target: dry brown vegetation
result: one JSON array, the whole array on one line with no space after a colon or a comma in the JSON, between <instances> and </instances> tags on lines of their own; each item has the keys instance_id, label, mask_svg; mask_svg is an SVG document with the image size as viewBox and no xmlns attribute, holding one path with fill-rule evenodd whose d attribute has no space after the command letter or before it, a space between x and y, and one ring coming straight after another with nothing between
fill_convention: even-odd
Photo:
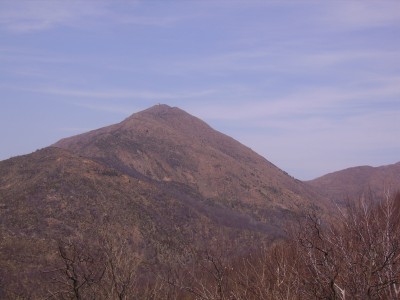
<instances>
[{"instance_id":1,"label":"dry brown vegetation","mask_svg":"<svg viewBox=\"0 0 400 300\"><path fill-rule=\"evenodd\" d=\"M0 162L0 299L304 299L398 299L399 215L399 199L377 197L335 207L309 185L293 178L248 148L211 128L207 124L177 108L160 105L133 115L121 123L60 141L55 147L49 147L30 154Z\"/></svg>"},{"instance_id":2,"label":"dry brown vegetation","mask_svg":"<svg viewBox=\"0 0 400 300\"><path fill-rule=\"evenodd\" d=\"M169 256L162 262L149 262L121 235L104 229L102 239L88 245L78 240L60 242L55 250L57 254L56 265L43 271L47 275L47 279L34 282L42 294L36 294L35 298L48 299L220 299L399 299L400 292L400 193L395 197L388 197L377 204L373 199L362 199L347 203L346 209L341 209L334 224L324 224L318 216L311 212L299 220L299 227L290 229L288 238L268 244L257 245L248 253L235 253L235 247L226 239L203 250L196 249L187 245L183 255L163 254ZM28 299L31 295L25 295L4 287L6 292L3 298L16 299L14 298Z\"/></svg>"},{"instance_id":3,"label":"dry brown vegetation","mask_svg":"<svg viewBox=\"0 0 400 300\"><path fill-rule=\"evenodd\" d=\"M119 171L134 177L138 174L160 182L178 182L196 190L205 198L224 205L228 205L236 210L250 214L257 214L258 220L279 223L279 216L274 220L276 214L292 213L305 207L316 206L322 209L327 205L324 198L319 196L307 185L293 178L267 160L239 142L215 130L201 120L176 107L170 107L166 105L158 105L134 114L122 122L61 140L53 145L100 162Z\"/></svg>"},{"instance_id":4,"label":"dry brown vegetation","mask_svg":"<svg viewBox=\"0 0 400 300\"><path fill-rule=\"evenodd\" d=\"M396 189L400 184L400 163L398 163L377 167L365 166L353 167L328 174L307 182L306 183L315 188L322 194L326 196L334 202L343 202L343 200L349 198L353 199L362 194L368 195L373 194L373 199L381 200L385 198L385 194L384 191Z\"/></svg>"}]
</instances>

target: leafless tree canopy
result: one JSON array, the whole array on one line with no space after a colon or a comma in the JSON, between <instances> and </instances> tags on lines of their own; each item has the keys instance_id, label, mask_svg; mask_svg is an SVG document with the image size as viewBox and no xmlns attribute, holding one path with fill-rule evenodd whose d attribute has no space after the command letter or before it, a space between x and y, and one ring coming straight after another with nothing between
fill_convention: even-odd
<instances>
[{"instance_id":1,"label":"leafless tree canopy","mask_svg":"<svg viewBox=\"0 0 400 300\"><path fill-rule=\"evenodd\" d=\"M400 194L377 203L371 199L361 199L357 201L348 201L347 207L338 208L339 212L338 217L330 224L323 223L317 214L310 212L300 221L296 229L291 229L287 239L276 241L269 245L258 245L258 250L235 256L231 254L227 255L225 243L201 251L188 246L184 255L176 256L171 252L170 263L148 262L142 254L138 253L128 239L115 233L106 231L96 245L86 245L81 242L60 242L57 251L58 262L56 267L45 271L51 274L51 283L36 282L37 285L46 285L42 297L46 299L201 299L205 300L260 299L400 299ZM9 292L9 298L25 298L16 292Z\"/></svg>"}]
</instances>

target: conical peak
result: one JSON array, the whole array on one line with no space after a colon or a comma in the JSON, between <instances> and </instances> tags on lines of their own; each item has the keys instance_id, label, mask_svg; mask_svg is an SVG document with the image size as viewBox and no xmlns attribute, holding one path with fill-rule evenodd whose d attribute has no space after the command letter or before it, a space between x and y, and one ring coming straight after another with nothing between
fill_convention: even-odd
<instances>
[{"instance_id":1,"label":"conical peak","mask_svg":"<svg viewBox=\"0 0 400 300\"><path fill-rule=\"evenodd\" d=\"M126 119L129 120L139 118L162 119L176 118L180 116L190 116L189 114L182 110L177 107L172 107L168 105L164 104L158 104L139 112L135 113Z\"/></svg>"},{"instance_id":2,"label":"conical peak","mask_svg":"<svg viewBox=\"0 0 400 300\"><path fill-rule=\"evenodd\" d=\"M174 108L166 104L157 104L143 111L143 112L154 113L159 112L163 112L168 111Z\"/></svg>"},{"instance_id":3,"label":"conical peak","mask_svg":"<svg viewBox=\"0 0 400 300\"><path fill-rule=\"evenodd\" d=\"M172 107L168 105L164 104L157 104L141 112L142 113L156 115L160 115L171 114L182 113L185 112L176 107Z\"/></svg>"},{"instance_id":4,"label":"conical peak","mask_svg":"<svg viewBox=\"0 0 400 300\"><path fill-rule=\"evenodd\" d=\"M184 139L195 139L212 140L222 134L217 132L206 123L200 119L179 108L160 104L151 107L145 110L135 113L121 123L119 128L125 130L136 132L142 130L145 132L151 132L152 135L159 135L160 138L164 139L172 136Z\"/></svg>"},{"instance_id":5,"label":"conical peak","mask_svg":"<svg viewBox=\"0 0 400 300\"><path fill-rule=\"evenodd\" d=\"M204 122L195 117L183 110L177 107L173 107L163 104L159 104L151 107L145 110L135 113L126 119L125 122L131 123L129 122L139 119L145 119L149 121L161 122L163 123L167 122L170 125L177 123L187 122L194 123L201 123L205 126Z\"/></svg>"}]
</instances>

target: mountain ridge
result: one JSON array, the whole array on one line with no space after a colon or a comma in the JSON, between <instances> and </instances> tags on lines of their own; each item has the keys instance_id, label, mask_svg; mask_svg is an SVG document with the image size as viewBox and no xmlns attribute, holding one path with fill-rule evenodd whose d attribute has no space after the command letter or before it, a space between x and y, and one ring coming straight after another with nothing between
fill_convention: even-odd
<instances>
[{"instance_id":1,"label":"mountain ridge","mask_svg":"<svg viewBox=\"0 0 400 300\"><path fill-rule=\"evenodd\" d=\"M227 198L238 197L240 201L260 203L266 200L266 195L275 196L279 193L282 206L288 208L294 205L301 206L303 199L297 195L302 193L307 194L308 202L315 196L313 191L306 185L288 175L266 159L232 138L214 130L204 122L177 108L173 108L166 105L157 105L148 109L130 116L120 123L95 130L88 133L60 140L52 146L68 149L83 156L102 161L120 170L138 172L156 180L167 181L175 181L187 184L199 190L205 197L218 198Z\"/></svg>"},{"instance_id":2,"label":"mountain ridge","mask_svg":"<svg viewBox=\"0 0 400 300\"><path fill-rule=\"evenodd\" d=\"M310 185L334 202L342 203L350 199L357 199L361 197L371 197L377 199L384 199L387 195L396 193L400 187L400 162L397 163L374 167L372 166L358 166L348 168L327 174L307 182L306 183Z\"/></svg>"}]
</instances>

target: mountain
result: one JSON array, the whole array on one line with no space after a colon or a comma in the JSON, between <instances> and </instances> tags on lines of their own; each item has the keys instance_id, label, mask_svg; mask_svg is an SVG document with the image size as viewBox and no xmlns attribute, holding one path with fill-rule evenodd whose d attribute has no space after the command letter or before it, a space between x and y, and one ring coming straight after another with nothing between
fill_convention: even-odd
<instances>
[{"instance_id":1,"label":"mountain","mask_svg":"<svg viewBox=\"0 0 400 300\"><path fill-rule=\"evenodd\" d=\"M330 199L334 202L342 202L348 199L357 199L363 196L367 197L371 196L375 199L383 199L387 193L392 194L396 193L399 189L400 185L400 161L399 163L379 167L363 166L354 167L331 173L307 182L311 186L316 189L322 194Z\"/></svg>"},{"instance_id":2,"label":"mountain","mask_svg":"<svg viewBox=\"0 0 400 300\"><path fill-rule=\"evenodd\" d=\"M110 239L126 247L124 257L140 257L146 266L171 264L175 261L184 261L183 257L193 250L216 248L235 255L251 250L252 245L271 242L284 236L285 227L294 224L303 211L310 209L326 212L330 205L308 185L293 178L244 145L225 135L214 130L204 122L179 109L163 105L158 105L135 114L120 123L62 140L53 145L30 154L0 161L0 298L14 298L19 295L5 296L20 290L31 293L28 298L44 297L49 286L42 282L54 283L53 270L60 270L60 243L82 244L95 249L102 249Z\"/></svg>"},{"instance_id":3,"label":"mountain","mask_svg":"<svg viewBox=\"0 0 400 300\"><path fill-rule=\"evenodd\" d=\"M138 177L143 176L158 181L182 183L195 189L204 197L233 207L238 206L248 207L247 212L263 210L261 213L269 214L265 209L271 209L285 211L301 210L312 204L319 207L317 196L308 186L293 178L247 147L227 136L214 130L204 122L178 108L170 107L166 105L157 105L144 111L134 114L119 124L113 125L59 141L52 146L67 149L75 153L106 164L128 175Z\"/></svg>"},{"instance_id":4,"label":"mountain","mask_svg":"<svg viewBox=\"0 0 400 300\"><path fill-rule=\"evenodd\" d=\"M62 241L83 241L87 244L98 244L105 235L111 234L129 242L131 253L139 253L145 261L155 263L170 259L169 255L179 256L189 244L195 248L206 244L211 245L209 241L226 239L252 241L261 241L262 236L276 237L281 234L278 227L256 221L252 217L236 212L229 208L207 201L196 191L186 186L169 182L157 182L140 179L127 175L107 166L60 148L49 147L27 155L0 162L0 296L2 296L2 286L15 286L16 290L21 289L21 284L43 276L43 272L54 268L55 260L58 244Z\"/></svg>"}]
</instances>

